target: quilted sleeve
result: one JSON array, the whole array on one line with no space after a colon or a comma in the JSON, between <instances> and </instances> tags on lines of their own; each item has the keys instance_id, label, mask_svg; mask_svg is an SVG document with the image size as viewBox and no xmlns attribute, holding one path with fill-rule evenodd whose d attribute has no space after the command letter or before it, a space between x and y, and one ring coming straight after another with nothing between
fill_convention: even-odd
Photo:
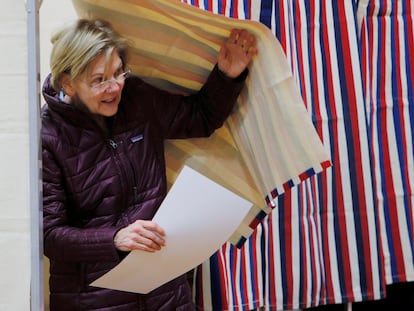
<instances>
[{"instance_id":1,"label":"quilted sleeve","mask_svg":"<svg viewBox=\"0 0 414 311\"><path fill-rule=\"evenodd\" d=\"M163 92L159 92L159 95L153 100L155 114L166 139L170 139L199 137L206 137L211 135L214 131L222 126L224 122L231 112L242 89L247 75L247 68L237 79L232 79L228 78L215 66L202 88L197 92L189 96L173 95Z\"/></svg>"}]
</instances>

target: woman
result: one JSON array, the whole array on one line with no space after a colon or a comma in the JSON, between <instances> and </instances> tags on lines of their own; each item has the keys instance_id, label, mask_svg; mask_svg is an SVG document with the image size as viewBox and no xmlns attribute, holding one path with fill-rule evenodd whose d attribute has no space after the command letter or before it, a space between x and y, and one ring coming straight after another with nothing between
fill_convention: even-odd
<instances>
[{"instance_id":1,"label":"woman","mask_svg":"<svg viewBox=\"0 0 414 311\"><path fill-rule=\"evenodd\" d=\"M217 63L204 85L196 94L188 96L174 95L150 86L137 77L131 75L127 68L127 43L106 22L98 20L78 20L75 24L63 29L52 38L53 48L50 61L51 73L44 83L43 94L46 101L42 111L43 195L44 241L44 253L50 260L50 310L193 310L190 289L184 275L145 295L93 287L88 285L115 266L132 250L155 252L164 247L166 233L152 218L166 194L166 182L163 143L166 138L206 137L221 126L231 111L242 88L247 72L247 66L257 52L255 40L246 30L233 30L218 54Z\"/></svg>"}]
</instances>

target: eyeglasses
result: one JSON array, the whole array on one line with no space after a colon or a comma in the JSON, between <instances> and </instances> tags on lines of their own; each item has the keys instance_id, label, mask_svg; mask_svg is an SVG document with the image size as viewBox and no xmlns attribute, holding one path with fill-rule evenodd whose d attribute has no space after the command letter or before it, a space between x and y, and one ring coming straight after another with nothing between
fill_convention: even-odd
<instances>
[{"instance_id":1,"label":"eyeglasses","mask_svg":"<svg viewBox=\"0 0 414 311\"><path fill-rule=\"evenodd\" d=\"M93 81L87 85L91 88L97 91L102 92L106 91L110 86L113 83L123 83L130 73L132 71L128 70L124 72L117 75L111 79L109 79L102 81L96 80L98 81Z\"/></svg>"}]
</instances>

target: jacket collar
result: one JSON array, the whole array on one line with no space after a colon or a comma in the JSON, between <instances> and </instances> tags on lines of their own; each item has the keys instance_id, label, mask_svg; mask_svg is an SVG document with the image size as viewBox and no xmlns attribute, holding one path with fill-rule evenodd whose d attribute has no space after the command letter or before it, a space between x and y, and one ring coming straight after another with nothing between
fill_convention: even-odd
<instances>
[{"instance_id":1,"label":"jacket collar","mask_svg":"<svg viewBox=\"0 0 414 311\"><path fill-rule=\"evenodd\" d=\"M107 129L103 128L105 123L105 122L103 117L90 113L87 108L79 105L74 105L68 104L59 98L59 94L52 88L50 81L51 74L45 80L43 85L42 92L44 99L47 104L49 109L61 116L61 118L74 125L74 126L86 129L96 129L97 126L105 131Z\"/></svg>"}]
</instances>

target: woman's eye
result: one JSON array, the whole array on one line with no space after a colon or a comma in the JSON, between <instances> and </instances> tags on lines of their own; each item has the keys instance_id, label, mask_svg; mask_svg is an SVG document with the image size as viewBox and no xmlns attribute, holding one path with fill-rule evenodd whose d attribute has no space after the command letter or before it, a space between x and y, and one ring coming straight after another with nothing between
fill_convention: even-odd
<instances>
[{"instance_id":1,"label":"woman's eye","mask_svg":"<svg viewBox=\"0 0 414 311\"><path fill-rule=\"evenodd\" d=\"M92 80L91 84L94 85L98 85L103 82L103 77L98 77L100 78L96 78Z\"/></svg>"}]
</instances>

